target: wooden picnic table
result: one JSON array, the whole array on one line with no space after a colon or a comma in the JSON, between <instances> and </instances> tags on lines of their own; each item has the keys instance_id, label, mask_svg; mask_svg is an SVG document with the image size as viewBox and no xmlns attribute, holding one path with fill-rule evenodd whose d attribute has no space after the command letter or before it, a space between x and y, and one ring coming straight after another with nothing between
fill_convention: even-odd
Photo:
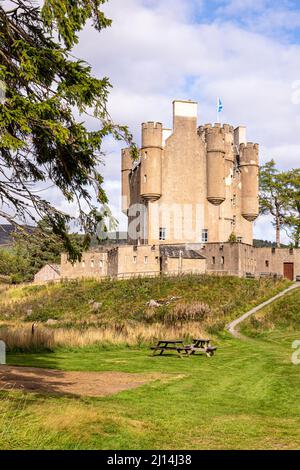
<instances>
[{"instance_id":1,"label":"wooden picnic table","mask_svg":"<svg viewBox=\"0 0 300 470\"><path fill-rule=\"evenodd\" d=\"M189 346L185 346L182 340L162 340L158 341L156 346L150 348L153 350L153 356L155 355L158 350L159 354L156 355L163 355L164 351L176 351L180 357L182 357L181 352L184 351L187 355L188 353L190 348Z\"/></svg>"},{"instance_id":2,"label":"wooden picnic table","mask_svg":"<svg viewBox=\"0 0 300 470\"><path fill-rule=\"evenodd\" d=\"M210 339L207 339L199 338L197 339L193 339L193 343L190 347L189 355L193 355L197 353L198 352L204 353L209 357L213 356L214 353L217 348L211 345L210 343Z\"/></svg>"},{"instance_id":3,"label":"wooden picnic table","mask_svg":"<svg viewBox=\"0 0 300 470\"><path fill-rule=\"evenodd\" d=\"M176 351L182 359L182 351L187 355L194 355L197 353L205 353L208 357L212 356L217 348L210 345L210 339L197 338L199 339L193 339L192 345L184 345L184 342L181 340L159 340L155 346L151 347L153 351L153 355L161 355L166 351ZM159 353L157 354L156 353L159 351Z\"/></svg>"}]
</instances>

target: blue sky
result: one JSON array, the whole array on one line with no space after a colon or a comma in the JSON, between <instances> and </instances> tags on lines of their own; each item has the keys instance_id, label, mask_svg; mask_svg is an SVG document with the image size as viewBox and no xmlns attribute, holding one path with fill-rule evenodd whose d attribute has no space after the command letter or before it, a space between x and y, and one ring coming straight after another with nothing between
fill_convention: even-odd
<instances>
[{"instance_id":1,"label":"blue sky","mask_svg":"<svg viewBox=\"0 0 300 470\"><path fill-rule=\"evenodd\" d=\"M91 64L95 75L109 77L113 87L109 102L110 113L116 122L129 125L138 143L140 138L140 123L148 120L161 121L168 128L171 124L171 104L173 99L191 99L199 102L199 124L215 121L217 96L221 96L224 107L221 121L235 125L247 125L248 140L259 142L261 163L274 158L282 169L300 166L300 1L280 0L111 0L105 5L105 13L114 20L112 27L99 34L88 26L82 33L74 53ZM120 146L109 140L106 144L107 155L103 169L105 184L113 211L120 222L120 229L126 228L126 219L120 212ZM274 230L267 218L260 218L255 225L255 237L274 239ZM64 210L64 205L54 192L50 196ZM86 124L92 128L98 125L90 120Z\"/></svg>"},{"instance_id":2,"label":"blue sky","mask_svg":"<svg viewBox=\"0 0 300 470\"><path fill-rule=\"evenodd\" d=\"M214 22L223 23L227 22L248 30L257 32L289 42L299 42L300 36L300 7L299 2L290 0L193 0L189 0L189 16L191 22L200 23L209 23ZM145 4L152 8L157 4L156 0L145 0Z\"/></svg>"}]
</instances>

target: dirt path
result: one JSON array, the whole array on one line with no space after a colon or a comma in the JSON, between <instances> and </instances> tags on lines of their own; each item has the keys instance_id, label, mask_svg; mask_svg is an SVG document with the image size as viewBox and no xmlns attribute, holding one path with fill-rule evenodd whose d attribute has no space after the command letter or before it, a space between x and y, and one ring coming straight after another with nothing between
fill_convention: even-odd
<instances>
[{"instance_id":1,"label":"dirt path","mask_svg":"<svg viewBox=\"0 0 300 470\"><path fill-rule=\"evenodd\" d=\"M282 297L291 291L295 289L300 287L300 283L296 283L291 286L270 299L261 304L247 312L240 317L231 322L226 326L226 330L234 336L240 339L247 339L237 331L236 330L236 326L238 325L250 316L254 314L258 311Z\"/></svg>"},{"instance_id":2,"label":"dirt path","mask_svg":"<svg viewBox=\"0 0 300 470\"><path fill-rule=\"evenodd\" d=\"M28 367L0 366L0 390L20 390L38 393L45 393L59 395L68 395L98 397L109 395L125 390L135 388L164 376L161 374L140 374L117 372L76 372Z\"/></svg>"}]
</instances>

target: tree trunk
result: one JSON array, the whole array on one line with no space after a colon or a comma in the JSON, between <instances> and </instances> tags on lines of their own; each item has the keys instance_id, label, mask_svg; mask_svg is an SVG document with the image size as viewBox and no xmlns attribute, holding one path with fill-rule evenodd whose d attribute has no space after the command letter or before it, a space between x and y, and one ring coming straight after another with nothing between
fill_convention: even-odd
<instances>
[{"instance_id":1,"label":"tree trunk","mask_svg":"<svg viewBox=\"0 0 300 470\"><path fill-rule=\"evenodd\" d=\"M280 248L280 222L279 224L277 220L276 223L276 244L277 248Z\"/></svg>"},{"instance_id":2,"label":"tree trunk","mask_svg":"<svg viewBox=\"0 0 300 470\"><path fill-rule=\"evenodd\" d=\"M275 202L276 212L276 244L277 248L280 248L281 244L281 218L278 205Z\"/></svg>"}]
</instances>

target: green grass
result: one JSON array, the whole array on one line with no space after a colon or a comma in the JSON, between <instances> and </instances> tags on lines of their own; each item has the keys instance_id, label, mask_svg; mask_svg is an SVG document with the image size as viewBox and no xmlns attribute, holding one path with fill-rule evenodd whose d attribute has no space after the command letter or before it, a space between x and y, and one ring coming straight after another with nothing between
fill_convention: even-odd
<instances>
[{"instance_id":1,"label":"green grass","mask_svg":"<svg viewBox=\"0 0 300 470\"><path fill-rule=\"evenodd\" d=\"M1 448L78 449L256 449L295 449L300 447L300 429L299 425L300 405L299 394L300 380L299 367L293 365L290 360L292 350L289 342L265 342L254 339L243 342L224 336L219 341L217 354L211 359L201 356L182 359L175 357L150 357L148 349L112 348L92 348L85 350L63 351L46 354L10 354L8 358L10 364L27 365L72 370L116 371L170 374L170 380L161 379L138 388L103 398L70 398L11 392L7 401L7 393L2 393Z\"/></svg>"},{"instance_id":2,"label":"green grass","mask_svg":"<svg viewBox=\"0 0 300 470\"><path fill-rule=\"evenodd\" d=\"M300 285L299 288L295 290L248 318L241 326L241 331L245 334L252 337L256 337L260 336L266 339L274 338L278 335L283 336L286 334L288 338L292 336L294 332L296 336L300 330Z\"/></svg>"},{"instance_id":3,"label":"green grass","mask_svg":"<svg viewBox=\"0 0 300 470\"><path fill-rule=\"evenodd\" d=\"M73 326L77 321L81 324L85 322L99 324L127 321L144 322L148 303L151 299L164 300L165 304L156 309L151 318L152 322L161 321L168 312L173 309L176 303L183 302L187 303L200 302L208 306L211 313L211 317L223 327L226 321L239 315L261 302L267 299L289 285L289 281L267 279L255 280L233 277L205 276L188 275L174 278L144 278L119 281L107 281L99 282L95 280L77 281L72 281L55 284L23 287L13 287L1 293L0 304L0 320L5 321L11 320L34 321L46 321L50 318L58 320L59 324ZM95 302L99 305L94 309Z\"/></svg>"},{"instance_id":4,"label":"green grass","mask_svg":"<svg viewBox=\"0 0 300 470\"><path fill-rule=\"evenodd\" d=\"M8 353L9 364L81 371L121 371L131 373L162 374L161 378L137 388L100 398L56 396L53 392L46 395L17 391L0 393L0 449L300 449L300 417L300 367L291 363L293 340L300 339L299 310L300 291L295 291L257 315L257 319L266 317L267 328L257 329L247 321L241 330L254 336L245 341L230 338L228 334L220 331L216 339L218 350L214 357L197 356L180 359L175 356L151 357L146 347L95 346L77 349L59 349L51 353ZM11 303L11 313L16 306L15 319L21 315L24 308L31 304L33 312L53 317L55 311L60 318L70 315L84 316L89 300L102 301L106 313L119 314L128 320L132 309L144 308L146 300L179 296L189 303L195 300L207 303L216 315L222 319L238 316L285 287L287 283L281 282L242 280L235 278L211 278L187 277L182 279L150 280L137 280L111 284L88 281L84 283L31 287L6 291L2 305ZM74 296L75 285L79 289Z\"/></svg>"}]
</instances>

